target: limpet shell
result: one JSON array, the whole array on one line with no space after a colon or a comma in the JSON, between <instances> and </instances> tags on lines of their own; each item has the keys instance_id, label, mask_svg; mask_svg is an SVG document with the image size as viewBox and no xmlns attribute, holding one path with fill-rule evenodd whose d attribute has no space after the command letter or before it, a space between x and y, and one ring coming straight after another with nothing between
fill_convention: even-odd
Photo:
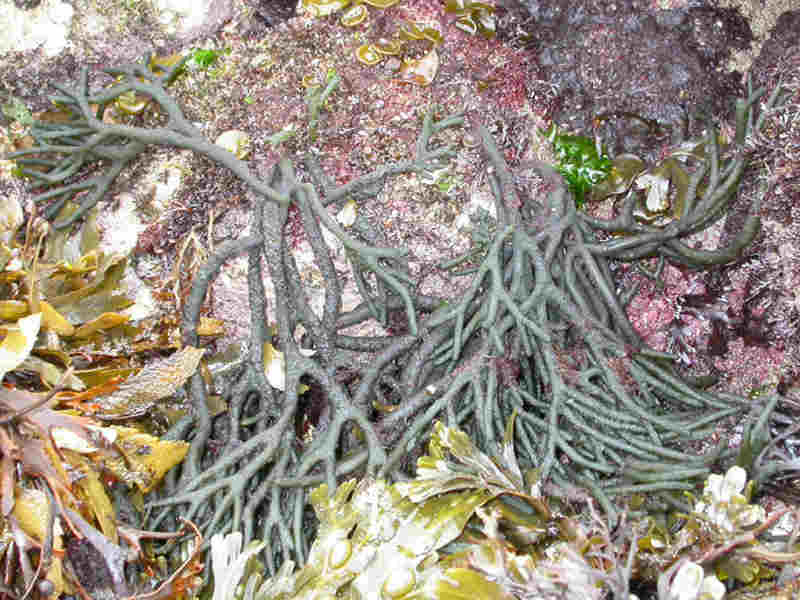
<instances>
[{"instance_id":1,"label":"limpet shell","mask_svg":"<svg viewBox=\"0 0 800 600\"><path fill-rule=\"evenodd\" d=\"M371 44L365 44L356 49L356 57L358 61L369 66L373 66L379 63L383 58L383 56L377 52Z\"/></svg>"},{"instance_id":2,"label":"limpet shell","mask_svg":"<svg viewBox=\"0 0 800 600\"><path fill-rule=\"evenodd\" d=\"M410 22L405 26L400 27L400 38L408 40L420 40L424 39L424 32L423 34L424 24L422 28L416 23L414 22Z\"/></svg>"},{"instance_id":3,"label":"limpet shell","mask_svg":"<svg viewBox=\"0 0 800 600\"><path fill-rule=\"evenodd\" d=\"M382 55L392 55L392 56L400 54L403 45L397 40L389 41L382 39L372 45L375 52Z\"/></svg>"},{"instance_id":4,"label":"limpet shell","mask_svg":"<svg viewBox=\"0 0 800 600\"><path fill-rule=\"evenodd\" d=\"M138 95L132 90L127 91L118 96L115 103L118 108L127 114L134 115L141 113L145 109L150 99Z\"/></svg>"},{"instance_id":5,"label":"limpet shell","mask_svg":"<svg viewBox=\"0 0 800 600\"><path fill-rule=\"evenodd\" d=\"M348 27L353 27L358 25L365 21L369 12L363 4L358 4L352 6L344 12L340 19L341 24Z\"/></svg>"},{"instance_id":6,"label":"limpet shell","mask_svg":"<svg viewBox=\"0 0 800 600\"><path fill-rule=\"evenodd\" d=\"M471 35L475 34L477 31L477 25L473 19L469 16L464 16L457 19L455 26L459 29Z\"/></svg>"},{"instance_id":7,"label":"limpet shell","mask_svg":"<svg viewBox=\"0 0 800 600\"><path fill-rule=\"evenodd\" d=\"M342 539L335 543L329 553L328 561L331 568L337 569L346 564L350 557L352 552L352 542L348 539Z\"/></svg>"},{"instance_id":8,"label":"limpet shell","mask_svg":"<svg viewBox=\"0 0 800 600\"><path fill-rule=\"evenodd\" d=\"M390 7L400 1L398 0L362 0L364 3L377 8L386 8Z\"/></svg>"},{"instance_id":9,"label":"limpet shell","mask_svg":"<svg viewBox=\"0 0 800 600\"><path fill-rule=\"evenodd\" d=\"M430 85L438 72L439 62L438 54L435 49L431 49L431 51L420 59L406 62L402 67L400 73L400 81L406 83L410 83L422 86Z\"/></svg>"},{"instance_id":10,"label":"limpet shell","mask_svg":"<svg viewBox=\"0 0 800 600\"><path fill-rule=\"evenodd\" d=\"M351 0L303 0L303 7L314 17L321 17L329 15L337 11L350 5Z\"/></svg>"},{"instance_id":11,"label":"limpet shell","mask_svg":"<svg viewBox=\"0 0 800 600\"><path fill-rule=\"evenodd\" d=\"M382 596L387 599L391 599L398 598L406 594L412 590L416 582L416 576L414 571L409 568L400 568L392 571L384 581L381 591Z\"/></svg>"}]
</instances>

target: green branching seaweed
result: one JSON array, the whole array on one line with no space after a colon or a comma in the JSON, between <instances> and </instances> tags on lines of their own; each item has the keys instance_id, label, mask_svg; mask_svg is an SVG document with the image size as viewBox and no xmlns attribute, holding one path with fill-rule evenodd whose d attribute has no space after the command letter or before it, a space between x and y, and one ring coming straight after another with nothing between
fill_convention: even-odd
<instances>
[{"instance_id":1,"label":"green branching seaweed","mask_svg":"<svg viewBox=\"0 0 800 600\"><path fill-rule=\"evenodd\" d=\"M33 178L35 187L51 188L33 197L35 203L50 201L43 213L46 218L53 219L68 201L76 199L88 190L88 194L81 198L78 209L68 218L53 224L56 229L66 228L79 219L103 197L123 168L136 159L154 139L148 135L138 140L135 134L137 128L102 123L102 118L107 106L129 92L140 92L153 98L170 118L163 134L200 138L200 134L185 118L177 105L164 89L180 72L188 57L158 73L151 70L152 64L148 56L144 63L105 70L108 74L125 77L122 82L106 90L90 93L88 83L88 70L84 69L76 88L69 88L56 83L54 87L62 94L51 96L51 100L65 111L69 120L55 123L36 121L30 131L36 143L29 149L13 153L8 157L17 159L21 174ZM70 183L87 167L96 168L98 162L107 168L102 174Z\"/></svg>"},{"instance_id":2,"label":"green branching seaweed","mask_svg":"<svg viewBox=\"0 0 800 600\"><path fill-rule=\"evenodd\" d=\"M747 414L750 400L696 389L678 375L671 355L648 349L630 323L623 305L635 290L618 291L608 262L656 257L698 267L735 261L759 230L758 200L739 235L728 247L698 251L687 240L724 215L747 164L747 138L763 125L763 115L779 102L780 87L769 98L758 121L752 117L762 91L754 91L739 105L736 144L721 151L714 128L709 126L706 157L694 163L681 214L663 228L638 222L627 199L619 216L605 221L580 213L561 176L548 164L533 164L546 184L541 198L523 202L514 186L514 176L487 130L480 130L497 217L495 226L485 228L484 252L468 291L457 300L419 295L401 249L385 247L383 231L363 219L345 231L327 210L353 199L361 203L376 195L387 176L411 171L420 173L440 168L454 152L434 144L439 131L462 124L462 118L426 116L412 159L391 164L337 187L311 155L302 161L307 178L301 177L287 158L257 176L237 157L203 138L164 89L178 67L156 76L146 62L108 70L122 79L110 90L89 91L85 70L76 89L60 85L56 100L72 112L72 121L52 128L37 124L37 146L15 156L31 177L55 188L36 197L61 204L81 190L92 189L75 216L55 225L65 227L100 198L120 169L151 144L190 149L231 170L253 191L253 225L250 236L220 246L197 275L183 311L183 343L197 346L200 311L210 285L226 261L247 253L251 332L247 357L227 394L226 427L212 427L203 378L196 373L187 387L194 414L169 434L192 440L186 460L148 504L150 528L173 526L179 518L196 520L205 536L241 531L246 544L257 538L266 542L263 556L270 574L290 560L303 565L310 554L313 525L306 508L306 489L324 483L330 492L351 475L377 476L387 481L405 481L417 452L439 418L464 431L474 446L490 456L513 452L521 472L536 472L527 485L554 485L564 489L585 488L600 504L612 523L618 519L622 496L647 492L649 500L641 510L689 509L682 495L704 480L715 461L734 461L735 451L724 446L699 457L688 451L685 443L706 437L722 419ZM296 205L325 286L321 314L313 312L284 228L290 204ZM151 98L161 110L163 125L154 128L104 123L93 105L103 106L130 90ZM355 310L342 312L342 285L321 232L325 227L343 243L364 301ZM297 389L302 382L316 389L312 401L325 409L311 441L298 439L295 424L304 416ZM263 369L263 346L269 340L285 355L285 392L270 387ZM405 326L383 336L344 334L343 329L372 319L387 326L393 313L405 314ZM274 285L276 334L268 330L264 275ZM69 178L92 161L102 161L104 174L72 184ZM757 431L762 435L780 400L767 397ZM754 461L766 479L770 473L768 441ZM306 332L302 348L294 335L301 324ZM508 435L507 422L516 413L516 425ZM311 105L312 121L322 106Z\"/></svg>"}]
</instances>

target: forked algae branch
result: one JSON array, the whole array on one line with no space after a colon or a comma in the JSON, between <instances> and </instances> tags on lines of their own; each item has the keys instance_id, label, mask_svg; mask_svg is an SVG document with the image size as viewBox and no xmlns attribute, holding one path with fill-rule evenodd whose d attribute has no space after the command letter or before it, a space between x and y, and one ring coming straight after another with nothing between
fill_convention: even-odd
<instances>
[{"instance_id":1,"label":"forked algae branch","mask_svg":"<svg viewBox=\"0 0 800 600\"><path fill-rule=\"evenodd\" d=\"M176 530L183 518L197 523L205 539L241 531L241 547L260 539L266 574L289 578L292 562L319 569L351 563L376 570L349 536L328 540L328 520L353 520L348 530L363 535L409 536L390 555L406 575L364 582L366 592L399 597L414 589L423 573L454 570L478 584L477 560L486 573L499 568L501 542L488 533L485 552L445 567L430 558L440 545L454 541L475 511L487 532L498 532L494 510L477 511L504 496L497 510L523 519L519 535L536 544L533 529L546 508L532 486L584 491L601 509L610 528L632 517L694 509L684 492L693 492L712 472L712 465L735 462L737 451L722 443L702 456L689 450L689 442L707 439L721 420L747 419L762 449L753 462L763 479L796 466L771 460L770 427L781 410L779 395L752 400L695 388L679 375L675 356L648 348L628 319L624 306L637 289L622 289L611 273L610 261L669 260L696 268L735 261L759 231L759 198L732 243L717 249L697 249L688 240L726 214L749 160L748 139L762 129L767 113L782 100L778 86L755 114L765 90L753 90L738 104L736 138L722 148L715 127L709 124L703 157L691 156L685 167L689 179L680 214L662 226L642 222L633 215L633 199L624 199L619 215L606 221L579 212L562 176L549 164L532 164L545 182L541 197L524 199L518 194L513 173L485 127L477 131L488 162L487 177L496 208L496 221L486 235L469 288L457 298L420 294L403 249L389 247L382 226L358 217L346 228L328 211L352 201L360 208L378 194L386 178L403 172L429 173L446 166L455 151L436 142L440 131L463 124L462 116L441 117L433 107L425 117L411 158L382 166L343 185L336 185L311 152L300 159L302 170L286 157L258 174L234 154L206 140L165 90L180 64L154 72L148 60L107 70L121 80L110 89L90 90L86 69L75 86L60 85L55 99L70 118L56 126L34 125L35 146L14 156L35 184L50 187L33 200L56 202L44 213L53 219L63 203L84 191L82 211L97 203L121 169L151 145L189 149L229 169L251 189L252 223L248 236L221 244L197 273L182 316L183 344L197 348L201 307L224 262L247 255L250 322L249 350L224 394L226 427L213 427L203 375L195 373L187 384L192 413L174 425L165 438L191 441L186 459L147 500L147 527ZM480 472L465 485L454 475L450 491L460 502L426 496L426 479L407 484L417 453L433 431L435 443L461 457L468 449ZM312 310L312 290L300 275L286 225L290 206L296 207L324 285L322 311ZM147 98L161 118L159 127L103 122L101 109L130 91ZM343 282L322 231L326 228L343 245L363 302L351 311L342 311ZM298 392L307 388L327 415L310 439L298 439L297 423L305 414ZM269 342L286 364L282 391L267 381L263 352ZM398 532L382 516L390 506L419 527ZM332 567L324 573L332 594L346 582L333 575L346 572L356 586L358 569L337 571ZM372 320L384 326L385 334L355 334L350 327ZM267 325L266 275L274 288L274 330ZM306 502L313 487L312 500L322 520L316 540ZM513 457L516 470L501 469L482 456ZM92 163L102 170L76 183L70 178ZM629 496L647 496L633 514L624 510ZM435 474L442 461L433 449L424 467ZM312 126L325 102L310 103ZM569 548L561 548L576 564L587 559ZM79 212L55 225L64 228L82 216ZM437 524L430 532L413 519ZM537 569L520 558L520 570ZM436 585L451 585L443 574Z\"/></svg>"}]
</instances>

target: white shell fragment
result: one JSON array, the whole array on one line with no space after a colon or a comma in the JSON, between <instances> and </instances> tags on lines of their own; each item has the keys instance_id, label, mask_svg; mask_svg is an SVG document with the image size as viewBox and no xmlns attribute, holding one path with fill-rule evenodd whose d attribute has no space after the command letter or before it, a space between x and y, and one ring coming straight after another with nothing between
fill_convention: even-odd
<instances>
[{"instance_id":1,"label":"white shell fragment","mask_svg":"<svg viewBox=\"0 0 800 600\"><path fill-rule=\"evenodd\" d=\"M223 133L216 139L215 144L227 150L235 155L238 159L244 159L250 152L251 141L249 135L245 132L238 130L230 130Z\"/></svg>"},{"instance_id":2,"label":"white shell fragment","mask_svg":"<svg viewBox=\"0 0 800 600\"><path fill-rule=\"evenodd\" d=\"M357 215L357 207L355 202L353 199L349 199L345 204L341 210L337 213L336 218L337 220L342 226L347 227L352 226L356 219Z\"/></svg>"},{"instance_id":3,"label":"white shell fragment","mask_svg":"<svg viewBox=\"0 0 800 600\"><path fill-rule=\"evenodd\" d=\"M638 189L647 189L646 210L651 213L662 213L667 211L670 207L670 203L668 198L669 186L669 180L661 174L654 174L649 173L641 175L636 182Z\"/></svg>"}]
</instances>

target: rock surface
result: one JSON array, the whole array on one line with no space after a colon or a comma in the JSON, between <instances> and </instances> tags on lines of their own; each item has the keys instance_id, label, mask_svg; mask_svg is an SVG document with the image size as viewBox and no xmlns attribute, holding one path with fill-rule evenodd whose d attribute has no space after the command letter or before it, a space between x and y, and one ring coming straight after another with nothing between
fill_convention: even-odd
<instances>
[{"instance_id":1,"label":"rock surface","mask_svg":"<svg viewBox=\"0 0 800 600\"><path fill-rule=\"evenodd\" d=\"M710 117L731 134L733 100L744 90L744 69L749 69L757 85L773 86L780 77L798 89L798 14L784 2L709 2L655 1L498 2L496 39L488 40L459 31L438 0L406 0L387 10L370 9L369 21L353 30L341 26L336 15L319 19L294 14L293 3L250 0L211 0L196 3L44 0L33 9L19 9L8 0L0 0L11 25L0 26L6 37L0 48L0 98L15 97L34 113L48 109L47 83L75 81L82 66L89 67L93 86L110 83L100 68L137 59L146 51L162 55L202 48L219 50L217 61L207 69L193 67L172 88L186 115L212 140L228 129L244 130L250 137L253 169L262 171L282 154L295 155L311 146L328 173L339 183L410 152L424 111L434 103L444 112L465 111L469 124L486 123L498 139L512 167L532 157L548 158L548 142L536 131L553 121L577 133L599 134L612 152L633 152L652 160L685 136L699 135ZM664 291L647 284L629 309L636 326L657 349L683 347L688 367L719 370L722 389L753 394L799 374L800 197L797 148L800 141L796 113L776 115L771 139L757 141L759 161L748 173L732 214L714 230L720 243L735 233L753 197L765 185L762 234L740 262L703 274L673 267L667 271ZM136 249L139 277L157 292L173 275L177 252L192 234L204 252L247 231L249 221L247 192L236 178L201 159L167 148L156 148L120 177L100 210L114 214L126 193L142 211ZM448 134L460 151L446 178L432 186L411 175L391 180L377 199L359 207L361 214L384 224L389 242L410 247L412 272L427 273L422 288L437 292L465 285L433 270L437 261L467 247L470 238L452 225L466 204L486 194L481 153L470 144L465 134ZM418 87L397 81L398 60L369 68L354 61L353 52L362 39L391 38L404 21L424 22L443 32L439 71L431 87ZM227 342L240 338L248 329L243 263L231 262L215 286L212 313L228 322ZM341 86L322 111L318 142L304 135L307 89L322 83L331 68L343 78ZM30 198L18 179L2 177L0 193ZM0 117L6 139L17 131L7 117ZM619 269L621 285L637 276L624 266ZM418 57L427 47L411 44L407 56ZM319 274L310 264L303 274L311 284ZM181 164L178 184L170 172L173 164ZM109 217L105 235L112 236L117 226ZM308 244L296 238L298 257ZM157 309L168 313L179 307L167 304ZM536 195L535 181L524 192Z\"/></svg>"}]
</instances>

